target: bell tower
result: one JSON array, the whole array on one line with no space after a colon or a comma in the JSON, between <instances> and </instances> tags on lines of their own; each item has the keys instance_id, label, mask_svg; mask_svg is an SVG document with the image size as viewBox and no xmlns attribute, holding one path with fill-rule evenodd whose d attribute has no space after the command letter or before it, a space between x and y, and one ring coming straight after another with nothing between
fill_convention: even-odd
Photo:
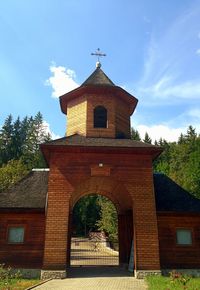
<instances>
[{"instance_id":1,"label":"bell tower","mask_svg":"<svg viewBox=\"0 0 200 290\"><path fill-rule=\"evenodd\" d=\"M160 273L159 247L155 199L153 185L152 161L163 151L158 147L131 139L130 132L130 117L134 111L138 101L135 97L113 83L103 71L99 62L97 62L96 68L92 74L83 82L81 86L72 91L67 93L60 97L60 104L62 112L67 115L67 133L65 137L42 144L41 148L50 170L48 185L48 204L46 216L46 228L42 276L45 280L50 277L66 277L66 266L70 266L70 247L72 231L71 224L71 219L74 205L80 198L89 194L98 194L109 197L114 203L118 209L119 257L120 264L128 264L129 260L131 245L134 244L134 269L136 277L142 277L145 273L152 272Z\"/></svg>"},{"instance_id":2,"label":"bell tower","mask_svg":"<svg viewBox=\"0 0 200 290\"><path fill-rule=\"evenodd\" d=\"M130 138L130 117L134 111L138 101L135 97L130 94L123 89L115 85L102 70L100 62L97 62L95 70L81 86L74 90L60 97L60 104L62 112L67 115L67 136L78 134L87 137L101 137L105 138L128 139Z\"/></svg>"}]
</instances>

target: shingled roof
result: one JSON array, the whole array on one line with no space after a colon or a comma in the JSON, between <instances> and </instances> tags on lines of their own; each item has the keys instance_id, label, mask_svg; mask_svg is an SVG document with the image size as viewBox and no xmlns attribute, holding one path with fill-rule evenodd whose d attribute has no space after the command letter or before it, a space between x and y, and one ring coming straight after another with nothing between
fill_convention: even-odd
<instances>
[{"instance_id":1,"label":"shingled roof","mask_svg":"<svg viewBox=\"0 0 200 290\"><path fill-rule=\"evenodd\" d=\"M200 199L198 199L192 196L192 195L177 184L171 179L170 178L163 174L157 173L158 174L154 174L154 186L155 190L156 206L157 211L161 211L161 212L165 211L178 212L196 212L200 213Z\"/></svg>"},{"instance_id":2,"label":"shingled roof","mask_svg":"<svg viewBox=\"0 0 200 290\"><path fill-rule=\"evenodd\" d=\"M97 147L109 147L138 148L156 148L162 151L161 147L156 146L146 143L140 141L136 141L131 139L125 139L105 138L87 137L76 134L70 136L62 138L47 142L41 145L57 145L72 146L76 146Z\"/></svg>"},{"instance_id":3,"label":"shingled roof","mask_svg":"<svg viewBox=\"0 0 200 290\"><path fill-rule=\"evenodd\" d=\"M48 177L49 171L31 171L30 173L17 183L8 190L6 192L0 193L0 208L31 209L44 209L45 207L47 190L48 186Z\"/></svg>"},{"instance_id":4,"label":"shingled roof","mask_svg":"<svg viewBox=\"0 0 200 290\"><path fill-rule=\"evenodd\" d=\"M46 202L46 196L48 188L48 179L49 171L32 171L24 178L11 188L5 192L0 194L0 209L40 209L44 209ZM194 197L178 185L168 177L163 174L154 174L154 184L156 203L156 208L157 212L169 212L196 213L200 213L200 200Z\"/></svg>"},{"instance_id":5,"label":"shingled roof","mask_svg":"<svg viewBox=\"0 0 200 290\"><path fill-rule=\"evenodd\" d=\"M110 94L114 95L118 98L121 98L130 105L130 115L132 114L136 106L138 101L134 96L130 94L122 88L118 86L115 85L103 71L100 67L97 67L91 75L77 88L59 97L61 109L64 114L67 114L67 110L68 102L75 98L85 95L92 94L96 94L94 95L101 94Z\"/></svg>"},{"instance_id":6,"label":"shingled roof","mask_svg":"<svg viewBox=\"0 0 200 290\"><path fill-rule=\"evenodd\" d=\"M97 67L95 71L86 79L81 86L96 85L94 86L98 85L96 86L102 85L111 86L115 86L115 85L102 70L98 67Z\"/></svg>"}]
</instances>

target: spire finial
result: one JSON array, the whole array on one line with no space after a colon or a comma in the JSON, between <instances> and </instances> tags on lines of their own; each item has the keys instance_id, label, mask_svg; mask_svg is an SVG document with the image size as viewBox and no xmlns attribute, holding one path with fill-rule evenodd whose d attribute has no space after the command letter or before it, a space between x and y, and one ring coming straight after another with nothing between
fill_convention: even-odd
<instances>
[{"instance_id":1,"label":"spire finial","mask_svg":"<svg viewBox=\"0 0 200 290\"><path fill-rule=\"evenodd\" d=\"M101 67L100 58L101 57L106 56L106 54L101 52L100 49L101 48L98 48L95 53L91 53L91 55L96 56L97 56L96 68L100 68Z\"/></svg>"}]
</instances>

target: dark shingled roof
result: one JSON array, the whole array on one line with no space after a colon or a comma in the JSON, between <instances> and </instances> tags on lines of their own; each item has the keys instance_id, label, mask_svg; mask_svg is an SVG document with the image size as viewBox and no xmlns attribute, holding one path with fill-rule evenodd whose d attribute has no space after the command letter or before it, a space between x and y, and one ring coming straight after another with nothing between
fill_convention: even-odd
<instances>
[{"instance_id":1,"label":"dark shingled roof","mask_svg":"<svg viewBox=\"0 0 200 290\"><path fill-rule=\"evenodd\" d=\"M9 190L4 193L0 193L0 208L15 208L30 209L32 208L37 209L45 208L48 182L48 171L33 171L30 173ZM174 182L168 177L163 174L154 174L154 183L156 203L156 207L157 211L162 212L175 212L196 213L200 213L200 199L195 198L190 194Z\"/></svg>"},{"instance_id":2,"label":"dark shingled roof","mask_svg":"<svg viewBox=\"0 0 200 290\"><path fill-rule=\"evenodd\" d=\"M49 172L47 171L32 171L30 173L4 193L0 193L0 208L13 208L40 209L45 207L47 190L48 186L48 176Z\"/></svg>"},{"instance_id":3,"label":"dark shingled roof","mask_svg":"<svg viewBox=\"0 0 200 290\"><path fill-rule=\"evenodd\" d=\"M96 68L96 70L86 79L81 86L95 85L99 86L100 85L116 86L115 85L108 77L100 68Z\"/></svg>"},{"instance_id":4,"label":"dark shingled roof","mask_svg":"<svg viewBox=\"0 0 200 290\"><path fill-rule=\"evenodd\" d=\"M158 174L154 174L154 184L156 201L156 205L157 211L161 211L182 212L200 213L200 199L198 199L192 196L192 195L177 184L171 179L165 175L157 173Z\"/></svg>"},{"instance_id":5,"label":"dark shingled roof","mask_svg":"<svg viewBox=\"0 0 200 290\"><path fill-rule=\"evenodd\" d=\"M162 150L161 147L156 146L146 143L129 139L121 139L107 138L103 138L87 137L76 134L70 136L62 138L47 142L41 145L57 145L72 146L101 147L119 147L146 148L156 148Z\"/></svg>"}]
</instances>

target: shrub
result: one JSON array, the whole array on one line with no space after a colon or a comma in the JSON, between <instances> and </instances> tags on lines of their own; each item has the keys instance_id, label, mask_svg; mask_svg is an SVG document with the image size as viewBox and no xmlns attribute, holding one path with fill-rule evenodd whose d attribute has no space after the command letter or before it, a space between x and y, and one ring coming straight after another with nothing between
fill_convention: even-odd
<instances>
[{"instance_id":1,"label":"shrub","mask_svg":"<svg viewBox=\"0 0 200 290\"><path fill-rule=\"evenodd\" d=\"M170 272L170 277L171 283L178 284L182 286L184 290L185 289L188 289L187 285L190 280L191 280L191 276L184 274L183 274L179 272L174 271Z\"/></svg>"},{"instance_id":2,"label":"shrub","mask_svg":"<svg viewBox=\"0 0 200 290\"><path fill-rule=\"evenodd\" d=\"M3 287L4 285L5 289L5 290L9 290L10 288L11 283L12 285L12 280L15 279L21 279L21 275L20 271L14 272L13 272L12 268L8 266L7 268L5 265L6 264L0 264L0 281Z\"/></svg>"}]
</instances>

